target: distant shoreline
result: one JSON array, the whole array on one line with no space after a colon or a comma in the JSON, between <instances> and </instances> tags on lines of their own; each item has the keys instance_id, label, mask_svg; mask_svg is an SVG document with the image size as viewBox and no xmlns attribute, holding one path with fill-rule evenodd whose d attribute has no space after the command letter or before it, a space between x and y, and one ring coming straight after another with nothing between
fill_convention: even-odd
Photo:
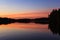
<instances>
[{"instance_id":1,"label":"distant shoreline","mask_svg":"<svg viewBox=\"0 0 60 40\"><path fill-rule=\"evenodd\" d=\"M40 18L30 19L26 18L22 19L18 19L6 18L1 18L0 16L0 25L3 24L9 24L17 22L20 23L31 23L32 22L38 24L48 24L48 18Z\"/></svg>"}]
</instances>

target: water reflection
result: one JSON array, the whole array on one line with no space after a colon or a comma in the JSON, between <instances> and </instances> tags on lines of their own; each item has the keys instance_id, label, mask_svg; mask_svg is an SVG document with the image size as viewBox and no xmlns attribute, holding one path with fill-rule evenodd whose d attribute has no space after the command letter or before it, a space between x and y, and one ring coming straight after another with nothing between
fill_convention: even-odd
<instances>
[{"instance_id":1,"label":"water reflection","mask_svg":"<svg viewBox=\"0 0 60 40\"><path fill-rule=\"evenodd\" d=\"M0 25L0 40L59 40L60 38L58 35L53 35L49 29L48 31L48 24L45 25L32 23L26 23L28 24L24 23L15 23L11 24L5 25Z\"/></svg>"},{"instance_id":2,"label":"water reflection","mask_svg":"<svg viewBox=\"0 0 60 40\"><path fill-rule=\"evenodd\" d=\"M53 33L54 34L59 34L60 36L60 26L53 26L58 24L49 24L49 28Z\"/></svg>"}]
</instances>

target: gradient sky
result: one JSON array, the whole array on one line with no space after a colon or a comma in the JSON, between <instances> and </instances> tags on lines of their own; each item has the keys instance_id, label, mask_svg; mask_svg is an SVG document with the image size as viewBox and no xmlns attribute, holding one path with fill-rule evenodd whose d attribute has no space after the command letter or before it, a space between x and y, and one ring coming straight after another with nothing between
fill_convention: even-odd
<instances>
[{"instance_id":1,"label":"gradient sky","mask_svg":"<svg viewBox=\"0 0 60 40\"><path fill-rule=\"evenodd\" d=\"M52 9L59 8L60 8L60 0L0 0L0 15L15 14L28 13L43 12L44 14L44 12L49 13Z\"/></svg>"}]
</instances>

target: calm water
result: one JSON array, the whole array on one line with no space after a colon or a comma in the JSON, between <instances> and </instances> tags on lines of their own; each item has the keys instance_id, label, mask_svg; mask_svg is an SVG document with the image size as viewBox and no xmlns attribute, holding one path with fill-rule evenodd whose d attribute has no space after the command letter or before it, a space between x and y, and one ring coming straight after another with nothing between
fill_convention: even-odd
<instances>
[{"instance_id":1,"label":"calm water","mask_svg":"<svg viewBox=\"0 0 60 40\"><path fill-rule=\"evenodd\" d=\"M53 34L48 28L48 24L46 25L39 24L29 23L13 23L15 24L2 25L0 25L0 40L60 40L60 36L58 35Z\"/></svg>"}]
</instances>

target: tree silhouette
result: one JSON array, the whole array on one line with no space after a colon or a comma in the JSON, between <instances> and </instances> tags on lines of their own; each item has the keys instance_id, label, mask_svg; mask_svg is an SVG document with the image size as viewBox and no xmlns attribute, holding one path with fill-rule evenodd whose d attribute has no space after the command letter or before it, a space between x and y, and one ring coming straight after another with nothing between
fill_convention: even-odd
<instances>
[{"instance_id":1,"label":"tree silhouette","mask_svg":"<svg viewBox=\"0 0 60 40\"><path fill-rule=\"evenodd\" d=\"M33 22L36 23L44 24L48 24L48 22L49 18L48 18L42 17L44 18L37 18L33 19Z\"/></svg>"},{"instance_id":2,"label":"tree silhouette","mask_svg":"<svg viewBox=\"0 0 60 40\"><path fill-rule=\"evenodd\" d=\"M0 25L3 24L8 24L17 22L20 23L28 23L32 22L42 24L48 24L48 18L40 18L30 19L26 18L22 19L18 19L6 18L7 17L3 18L0 17Z\"/></svg>"},{"instance_id":3,"label":"tree silhouette","mask_svg":"<svg viewBox=\"0 0 60 40\"><path fill-rule=\"evenodd\" d=\"M0 16L0 24L8 24L16 22L15 21L15 19L9 18L1 18Z\"/></svg>"},{"instance_id":4,"label":"tree silhouette","mask_svg":"<svg viewBox=\"0 0 60 40\"><path fill-rule=\"evenodd\" d=\"M58 9L54 10L50 13L49 18L49 29L55 34L59 34L60 36L60 9L56 10Z\"/></svg>"},{"instance_id":5,"label":"tree silhouette","mask_svg":"<svg viewBox=\"0 0 60 40\"><path fill-rule=\"evenodd\" d=\"M16 22L21 23L30 23L31 21L31 19L30 19L24 18L26 19L17 19Z\"/></svg>"}]
</instances>

